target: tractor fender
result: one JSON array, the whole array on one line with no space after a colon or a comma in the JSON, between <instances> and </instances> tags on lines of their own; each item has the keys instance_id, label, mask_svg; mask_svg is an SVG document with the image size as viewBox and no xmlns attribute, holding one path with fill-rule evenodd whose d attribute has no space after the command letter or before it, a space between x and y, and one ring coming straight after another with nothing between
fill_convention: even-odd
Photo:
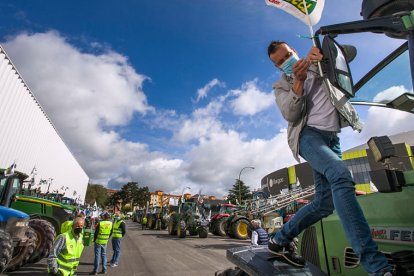
<instances>
[{"instance_id":1,"label":"tractor fender","mask_svg":"<svg viewBox=\"0 0 414 276\"><path fill-rule=\"evenodd\" d=\"M61 225L59 225L59 222L50 217L46 216L41 216L37 214L32 214L34 215L30 215L30 219L41 219L46 221L52 224L53 228L54 228L56 233L58 234L60 233L60 229Z\"/></svg>"},{"instance_id":2,"label":"tractor fender","mask_svg":"<svg viewBox=\"0 0 414 276\"><path fill-rule=\"evenodd\" d=\"M235 215L231 221L230 224L233 224L239 220L242 219L248 220L250 223L250 221L247 217L239 215Z\"/></svg>"}]
</instances>

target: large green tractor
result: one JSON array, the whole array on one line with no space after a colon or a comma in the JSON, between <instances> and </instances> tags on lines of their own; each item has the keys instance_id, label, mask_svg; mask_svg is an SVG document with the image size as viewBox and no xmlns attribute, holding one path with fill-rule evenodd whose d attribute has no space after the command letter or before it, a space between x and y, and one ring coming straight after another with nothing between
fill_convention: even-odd
<instances>
[{"instance_id":1,"label":"large green tractor","mask_svg":"<svg viewBox=\"0 0 414 276\"><path fill-rule=\"evenodd\" d=\"M321 49L324 56L322 66L331 83L337 88L350 93L351 101L355 104L380 107L374 110L379 113L394 109L414 114L414 96L413 92L414 74L414 0L363 0L362 5L362 20L321 27L315 34L318 42L320 34L324 36ZM385 254L396 275L414 275L414 209L412 205L414 197L414 172L413 145L407 147L406 154L398 155L388 137L373 137L368 141L369 153L370 178L378 191L356 197L369 224L372 236L378 245L379 250ZM268 252L266 247L244 247L227 250L227 258L250 275L273 275L277 274L290 275L367 275L360 263L360 258L353 250L346 239L338 215L335 213L323 219L307 229L299 236L298 251L307 261L305 268L297 268L285 263ZM352 83L352 75L348 64L355 54L356 48L345 47L337 42L347 34L373 32L383 37L383 33L391 39L401 39L401 45L385 54L385 58L375 66L355 84ZM375 50L375 35L372 39L368 47ZM414 125L412 120L398 122L410 126ZM401 90L391 88L401 87ZM355 39L354 43L361 42Z\"/></svg>"},{"instance_id":2,"label":"large green tractor","mask_svg":"<svg viewBox=\"0 0 414 276\"><path fill-rule=\"evenodd\" d=\"M179 203L178 211L171 214L170 215L168 227L168 231L170 235L176 235L180 238L185 238L188 230L189 235L196 235L198 234L200 238L207 238L208 234L208 227L210 219L210 214L207 214L208 211L204 206L200 200L195 202L183 202Z\"/></svg>"},{"instance_id":3,"label":"large green tractor","mask_svg":"<svg viewBox=\"0 0 414 276\"><path fill-rule=\"evenodd\" d=\"M10 203L9 207L23 212L30 216L29 226L34 230L37 241L36 247L28 262L31 263L35 263L48 255L55 239L56 235L60 233L60 226L65 221L76 211L76 207L63 204L49 200L40 198L33 196L33 191L23 189L23 182L28 176L22 173L16 173L10 177L10 182L13 187L9 189L13 199Z\"/></svg>"}]
</instances>

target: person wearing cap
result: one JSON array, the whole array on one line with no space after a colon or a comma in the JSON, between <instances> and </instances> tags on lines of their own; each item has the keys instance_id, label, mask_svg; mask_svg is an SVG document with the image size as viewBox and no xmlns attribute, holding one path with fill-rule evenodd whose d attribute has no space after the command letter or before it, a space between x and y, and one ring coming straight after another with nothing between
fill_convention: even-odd
<instances>
[{"instance_id":1,"label":"person wearing cap","mask_svg":"<svg viewBox=\"0 0 414 276\"><path fill-rule=\"evenodd\" d=\"M72 226L71 231L67 231L59 235L56 239L47 259L47 269L49 275L56 275L67 276L76 275L77 266L78 266L81 255L84 248L83 241L83 237L82 233L84 225L84 217L75 217Z\"/></svg>"},{"instance_id":2,"label":"person wearing cap","mask_svg":"<svg viewBox=\"0 0 414 276\"><path fill-rule=\"evenodd\" d=\"M101 274L106 274L107 267L107 263L106 250L108 241L112 233L112 228L113 224L108 213L104 213L102 216L102 220L97 224L94 235L94 249L95 253L94 264L94 270L88 275L97 275L100 264L100 260L102 260L102 267Z\"/></svg>"},{"instance_id":3,"label":"person wearing cap","mask_svg":"<svg viewBox=\"0 0 414 276\"><path fill-rule=\"evenodd\" d=\"M126 226L124 220L122 219L122 215L118 214L116 214L114 220L113 228L112 233L112 241L113 255L109 265L112 267L116 267L119 265L120 253L120 246L121 240L125 234L126 232Z\"/></svg>"}]
</instances>

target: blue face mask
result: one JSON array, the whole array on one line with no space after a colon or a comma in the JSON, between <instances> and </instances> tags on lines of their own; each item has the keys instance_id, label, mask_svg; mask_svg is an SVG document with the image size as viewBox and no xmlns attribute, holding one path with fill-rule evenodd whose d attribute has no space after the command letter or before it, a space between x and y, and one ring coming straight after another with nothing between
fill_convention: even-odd
<instances>
[{"instance_id":1,"label":"blue face mask","mask_svg":"<svg viewBox=\"0 0 414 276\"><path fill-rule=\"evenodd\" d=\"M292 54L288 59L284 61L282 65L280 65L280 67L285 73L285 74L289 75L289 76L293 74L293 66L299 59L296 53L292 53Z\"/></svg>"}]
</instances>

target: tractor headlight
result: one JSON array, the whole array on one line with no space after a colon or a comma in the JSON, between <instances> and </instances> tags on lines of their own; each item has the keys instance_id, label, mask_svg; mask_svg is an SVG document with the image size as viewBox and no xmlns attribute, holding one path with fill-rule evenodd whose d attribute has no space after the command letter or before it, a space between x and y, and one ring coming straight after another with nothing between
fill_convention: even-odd
<instances>
[{"instance_id":1,"label":"tractor headlight","mask_svg":"<svg viewBox=\"0 0 414 276\"><path fill-rule=\"evenodd\" d=\"M27 221L17 221L15 225L17 227L27 227L29 224L29 222Z\"/></svg>"}]
</instances>

